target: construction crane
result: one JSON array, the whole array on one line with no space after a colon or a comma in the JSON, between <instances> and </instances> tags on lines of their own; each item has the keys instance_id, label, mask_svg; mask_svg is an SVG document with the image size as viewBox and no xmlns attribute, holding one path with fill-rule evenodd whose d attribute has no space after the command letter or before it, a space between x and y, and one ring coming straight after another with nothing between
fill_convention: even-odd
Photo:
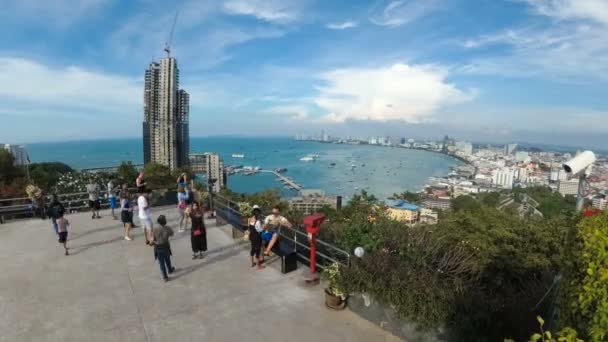
<instances>
[{"instance_id":1,"label":"construction crane","mask_svg":"<svg viewBox=\"0 0 608 342\"><path fill-rule=\"evenodd\" d=\"M164 50L167 54L167 57L170 57L170 51L175 27L179 12L180 11L177 11L174 17L174 18L169 35L165 43L165 46Z\"/></svg>"}]
</instances>

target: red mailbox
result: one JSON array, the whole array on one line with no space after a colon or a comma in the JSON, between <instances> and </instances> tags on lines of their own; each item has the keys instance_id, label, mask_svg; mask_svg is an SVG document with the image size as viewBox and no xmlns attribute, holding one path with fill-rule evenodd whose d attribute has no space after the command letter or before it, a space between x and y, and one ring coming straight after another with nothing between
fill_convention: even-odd
<instances>
[{"instance_id":1,"label":"red mailbox","mask_svg":"<svg viewBox=\"0 0 608 342\"><path fill-rule=\"evenodd\" d=\"M306 279L307 282L317 284L319 279L316 273L316 248L317 240L316 242L317 235L320 230L320 226L327 217L323 214L319 213L315 213L304 218L304 222L310 243L310 271L311 277Z\"/></svg>"}]
</instances>

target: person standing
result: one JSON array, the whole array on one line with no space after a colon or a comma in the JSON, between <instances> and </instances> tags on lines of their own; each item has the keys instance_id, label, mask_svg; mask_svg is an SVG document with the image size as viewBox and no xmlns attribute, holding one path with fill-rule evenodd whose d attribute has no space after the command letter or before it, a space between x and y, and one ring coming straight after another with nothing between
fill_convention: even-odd
<instances>
[{"instance_id":1,"label":"person standing","mask_svg":"<svg viewBox=\"0 0 608 342\"><path fill-rule=\"evenodd\" d=\"M65 218L63 213L61 213L59 218L56 219L58 229L59 243L62 243L64 248L65 254L66 256L69 255L67 244L68 233L69 221Z\"/></svg>"},{"instance_id":2,"label":"person standing","mask_svg":"<svg viewBox=\"0 0 608 342\"><path fill-rule=\"evenodd\" d=\"M140 172L137 178L136 179L136 185L138 193L145 193L146 189L146 184L144 176L145 176L144 172Z\"/></svg>"},{"instance_id":3,"label":"person standing","mask_svg":"<svg viewBox=\"0 0 608 342\"><path fill-rule=\"evenodd\" d=\"M110 176L109 182L107 184L107 195L111 212L111 214L114 220L118 219L117 218L115 214L115 209L117 206L116 193L116 189L114 183L114 177Z\"/></svg>"},{"instance_id":4,"label":"person standing","mask_svg":"<svg viewBox=\"0 0 608 342\"><path fill-rule=\"evenodd\" d=\"M58 228L57 219L61 217L65 213L65 209L63 205L59 200L57 195L53 193L51 202L49 205L48 215L51 220L55 232L57 237L59 236L58 232Z\"/></svg>"},{"instance_id":5,"label":"person standing","mask_svg":"<svg viewBox=\"0 0 608 342\"><path fill-rule=\"evenodd\" d=\"M121 196L125 198L131 202L131 194L128 188L128 184L127 183L123 183L121 191ZM133 221L133 211L131 210L129 215L130 221L130 228L137 228Z\"/></svg>"},{"instance_id":6,"label":"person standing","mask_svg":"<svg viewBox=\"0 0 608 342\"><path fill-rule=\"evenodd\" d=\"M155 228L153 232L153 238L152 243L154 247L154 255L159 264L162 278L166 283L169 279L169 275L175 271L175 267L172 266L170 257L172 255L169 238L175 234L170 227L166 226L167 221L164 215L160 215L157 220L159 227Z\"/></svg>"},{"instance_id":7,"label":"person standing","mask_svg":"<svg viewBox=\"0 0 608 342\"><path fill-rule=\"evenodd\" d=\"M144 194L143 189L140 189L138 199L137 201L138 205L138 213L140 221L143 227L145 240L146 245L150 245L153 240L153 226L150 211L149 201L148 200L145 193Z\"/></svg>"},{"instance_id":8,"label":"person standing","mask_svg":"<svg viewBox=\"0 0 608 342\"><path fill-rule=\"evenodd\" d=\"M257 269L262 269L261 251L262 247L262 239L260 234L263 230L262 216L260 207L257 205L253 206L252 216L249 220L248 229L249 239L251 243L251 248L250 252L251 260L251 267L255 267L257 265Z\"/></svg>"},{"instance_id":9,"label":"person standing","mask_svg":"<svg viewBox=\"0 0 608 342\"><path fill-rule=\"evenodd\" d=\"M99 186L95 183L95 179L91 176L89 183L86 187L89 197L89 206L91 210L92 214L92 219L101 218L99 214L100 207L99 194Z\"/></svg>"},{"instance_id":10,"label":"person standing","mask_svg":"<svg viewBox=\"0 0 608 342\"><path fill-rule=\"evenodd\" d=\"M180 220L179 223L179 232L185 232L184 223L186 216L185 212L187 208L186 197L185 191L184 187L180 185L178 188L178 192L177 196L178 204L177 203L178 211L178 215Z\"/></svg>"},{"instance_id":11,"label":"person standing","mask_svg":"<svg viewBox=\"0 0 608 342\"><path fill-rule=\"evenodd\" d=\"M188 215L190 218L192 223L191 230L191 246L193 253L192 259L200 258L202 259L204 257L203 252L207 252L207 245L206 228L204 222L204 213L198 202L194 201L191 208L188 209Z\"/></svg>"},{"instance_id":12,"label":"person standing","mask_svg":"<svg viewBox=\"0 0 608 342\"><path fill-rule=\"evenodd\" d=\"M272 249L277 242L279 237L278 233L281 227L286 227L291 228L292 224L284 217L280 215L280 211L278 207L274 207L272 210L272 214L265 219L265 230L262 234L262 238L267 245L263 255L269 256Z\"/></svg>"},{"instance_id":13,"label":"person standing","mask_svg":"<svg viewBox=\"0 0 608 342\"><path fill-rule=\"evenodd\" d=\"M131 205L129 197L129 193L123 189L120 194L121 198L120 197L121 213L121 220L123 224L124 228L124 239L131 242L132 238L130 236L130 229L132 226L133 209Z\"/></svg>"}]
</instances>

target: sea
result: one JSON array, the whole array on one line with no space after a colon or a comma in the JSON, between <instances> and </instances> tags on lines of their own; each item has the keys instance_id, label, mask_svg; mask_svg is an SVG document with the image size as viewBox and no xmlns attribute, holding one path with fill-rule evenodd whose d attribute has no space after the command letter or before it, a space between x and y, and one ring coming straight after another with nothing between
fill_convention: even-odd
<instances>
[{"instance_id":1,"label":"sea","mask_svg":"<svg viewBox=\"0 0 608 342\"><path fill-rule=\"evenodd\" d=\"M226 165L258 166L264 169L287 168L285 174L306 189L321 189L328 195L341 195L347 200L363 189L381 199L385 199L394 193L405 191L421 191L429 177L439 177L447 175L452 167L460 166L463 162L439 153L382 146L337 144L306 141L297 141L292 138L280 137L192 137L191 142L190 153L214 152L219 154ZM143 164L143 153L142 140L138 138L38 143L27 144L26 148L32 162L60 161L76 169L116 166L123 161L131 161L136 164ZM258 173L250 176L239 174L228 176L228 187L235 192L251 193L276 188L286 197L297 195L296 191L287 189L271 174ZM299 159L310 154L316 154L320 156L314 161L303 161ZM243 154L245 158L233 158L232 154Z\"/></svg>"}]
</instances>

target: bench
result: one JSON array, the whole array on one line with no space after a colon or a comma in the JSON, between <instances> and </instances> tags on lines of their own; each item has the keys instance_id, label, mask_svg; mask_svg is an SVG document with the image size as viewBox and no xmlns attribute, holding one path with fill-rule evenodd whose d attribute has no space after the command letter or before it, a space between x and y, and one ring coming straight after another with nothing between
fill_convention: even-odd
<instances>
[{"instance_id":1,"label":"bench","mask_svg":"<svg viewBox=\"0 0 608 342\"><path fill-rule=\"evenodd\" d=\"M284 274L291 272L297 269L297 254L293 247L286 242L279 238L278 243L274 245L272 250L274 254L278 256L281 260L281 272Z\"/></svg>"},{"instance_id":2,"label":"bench","mask_svg":"<svg viewBox=\"0 0 608 342\"><path fill-rule=\"evenodd\" d=\"M12 217L20 215L27 215L29 216L33 214L33 211L30 206L26 204L27 205L15 205L0 207L0 224L4 224L6 220L5 216L8 217Z\"/></svg>"}]
</instances>

